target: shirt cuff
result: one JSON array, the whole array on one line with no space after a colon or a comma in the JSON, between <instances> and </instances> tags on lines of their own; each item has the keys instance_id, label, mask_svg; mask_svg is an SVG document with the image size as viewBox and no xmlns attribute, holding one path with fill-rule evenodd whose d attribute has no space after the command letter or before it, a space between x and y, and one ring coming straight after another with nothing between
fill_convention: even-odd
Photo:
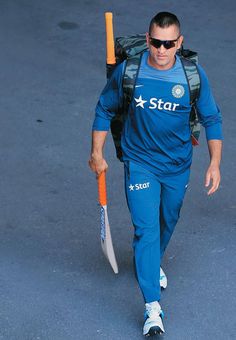
<instances>
[{"instance_id":1,"label":"shirt cuff","mask_svg":"<svg viewBox=\"0 0 236 340\"><path fill-rule=\"evenodd\" d=\"M214 140L212 139L221 140L223 139L222 129L222 125L223 124L219 123L217 124L216 124L209 126L205 128L206 135L206 139L209 140Z\"/></svg>"},{"instance_id":2,"label":"shirt cuff","mask_svg":"<svg viewBox=\"0 0 236 340\"><path fill-rule=\"evenodd\" d=\"M109 131L110 127L110 120L103 119L100 117L96 117L94 120L92 127L92 130L95 131Z\"/></svg>"}]
</instances>

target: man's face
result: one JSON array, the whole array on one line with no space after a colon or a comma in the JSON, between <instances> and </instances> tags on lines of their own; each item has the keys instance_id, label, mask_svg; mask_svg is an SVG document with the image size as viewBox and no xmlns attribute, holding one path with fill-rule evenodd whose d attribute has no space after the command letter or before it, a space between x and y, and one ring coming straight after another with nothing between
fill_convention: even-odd
<instances>
[{"instance_id":1,"label":"man's face","mask_svg":"<svg viewBox=\"0 0 236 340\"><path fill-rule=\"evenodd\" d=\"M183 41L183 36L178 36L180 35L178 27L175 24L165 28L162 28L154 24L150 36L148 32L146 35L147 45L150 52L148 61L150 65L158 69L162 70L166 70L170 68L174 65L175 61L175 55L178 49L180 48ZM163 41L172 41L177 40L171 44L171 48L167 49L163 44L158 47L153 46L150 37L155 39L153 41L154 44L156 39Z\"/></svg>"}]
</instances>

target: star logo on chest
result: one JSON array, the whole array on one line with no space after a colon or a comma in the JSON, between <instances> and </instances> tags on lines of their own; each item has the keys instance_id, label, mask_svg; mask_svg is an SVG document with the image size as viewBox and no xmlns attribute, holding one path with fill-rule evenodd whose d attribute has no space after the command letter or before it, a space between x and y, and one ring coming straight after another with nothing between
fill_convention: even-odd
<instances>
[{"instance_id":1,"label":"star logo on chest","mask_svg":"<svg viewBox=\"0 0 236 340\"><path fill-rule=\"evenodd\" d=\"M142 97L140 94L139 98L134 98L135 102L137 103L136 106L136 107L140 107L139 106L143 108L144 110L144 103L148 102L147 101L142 99Z\"/></svg>"}]
</instances>

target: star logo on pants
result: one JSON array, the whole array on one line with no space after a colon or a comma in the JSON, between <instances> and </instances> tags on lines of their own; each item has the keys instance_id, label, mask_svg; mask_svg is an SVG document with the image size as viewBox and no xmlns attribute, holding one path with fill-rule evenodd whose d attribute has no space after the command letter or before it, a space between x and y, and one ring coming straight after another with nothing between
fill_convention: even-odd
<instances>
[{"instance_id":1,"label":"star logo on pants","mask_svg":"<svg viewBox=\"0 0 236 340\"><path fill-rule=\"evenodd\" d=\"M135 100L137 104L136 103L136 107L140 106L141 107L144 109L144 103L148 102L147 101L142 99L142 97L140 94L139 98L134 98L134 100Z\"/></svg>"},{"instance_id":2,"label":"star logo on pants","mask_svg":"<svg viewBox=\"0 0 236 340\"><path fill-rule=\"evenodd\" d=\"M129 186L129 190L132 191L134 191L134 185L130 184Z\"/></svg>"}]
</instances>

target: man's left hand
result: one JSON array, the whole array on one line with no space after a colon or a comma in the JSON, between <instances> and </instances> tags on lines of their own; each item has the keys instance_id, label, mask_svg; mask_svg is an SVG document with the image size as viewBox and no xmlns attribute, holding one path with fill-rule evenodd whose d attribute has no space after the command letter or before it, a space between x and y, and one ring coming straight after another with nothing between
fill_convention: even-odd
<instances>
[{"instance_id":1,"label":"man's left hand","mask_svg":"<svg viewBox=\"0 0 236 340\"><path fill-rule=\"evenodd\" d=\"M218 165L210 165L207 171L205 179L205 187L209 187L210 183L211 185L211 186L207 193L209 195L213 194L219 187L221 177L220 173L220 169Z\"/></svg>"}]
</instances>

